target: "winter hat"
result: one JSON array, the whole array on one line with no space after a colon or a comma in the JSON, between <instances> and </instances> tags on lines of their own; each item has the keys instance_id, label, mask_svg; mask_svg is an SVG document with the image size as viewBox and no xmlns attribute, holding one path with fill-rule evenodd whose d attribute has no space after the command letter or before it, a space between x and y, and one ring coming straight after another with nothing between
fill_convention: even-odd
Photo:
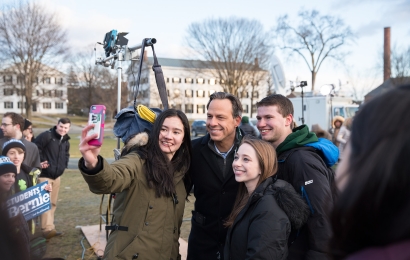
<instances>
[{"instance_id":1,"label":"winter hat","mask_svg":"<svg viewBox=\"0 0 410 260\"><path fill-rule=\"evenodd\" d=\"M27 119L24 119L24 126L23 131L29 128L29 126L33 125L32 124L32 122Z\"/></svg>"},{"instance_id":2,"label":"winter hat","mask_svg":"<svg viewBox=\"0 0 410 260\"><path fill-rule=\"evenodd\" d=\"M5 156L6 156L8 151L12 148L20 148L25 152L26 152L26 148L22 141L15 139L10 139L10 140L4 143L2 149L2 155Z\"/></svg>"},{"instance_id":3,"label":"winter hat","mask_svg":"<svg viewBox=\"0 0 410 260\"><path fill-rule=\"evenodd\" d=\"M1 175L12 172L11 173L17 174L17 169L16 167L11 161L8 157L4 156L0 156L0 175Z\"/></svg>"},{"instance_id":4,"label":"winter hat","mask_svg":"<svg viewBox=\"0 0 410 260\"><path fill-rule=\"evenodd\" d=\"M247 116L243 116L241 122L244 123L249 123L249 117Z\"/></svg>"}]
</instances>

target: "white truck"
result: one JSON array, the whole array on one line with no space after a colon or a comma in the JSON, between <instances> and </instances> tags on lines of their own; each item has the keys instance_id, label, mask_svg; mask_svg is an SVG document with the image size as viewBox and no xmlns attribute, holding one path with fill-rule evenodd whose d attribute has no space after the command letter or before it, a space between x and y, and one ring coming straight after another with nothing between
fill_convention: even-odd
<instances>
[{"instance_id":1,"label":"white truck","mask_svg":"<svg viewBox=\"0 0 410 260\"><path fill-rule=\"evenodd\" d=\"M327 131L331 127L331 123L334 116L341 116L345 118L353 117L360 107L356 104L353 104L352 99L343 97L316 96L309 96L303 98L304 108L303 114L304 120L304 124L308 126L310 130L314 124L319 124L321 128ZM302 125L302 97L297 97L295 98L290 98L294 108L294 120L297 125Z\"/></svg>"}]
</instances>

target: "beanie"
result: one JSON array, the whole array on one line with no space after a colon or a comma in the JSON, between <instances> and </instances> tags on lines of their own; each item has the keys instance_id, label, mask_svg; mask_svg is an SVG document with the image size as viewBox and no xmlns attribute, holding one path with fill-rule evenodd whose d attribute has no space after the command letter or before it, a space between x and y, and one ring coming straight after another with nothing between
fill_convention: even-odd
<instances>
[{"instance_id":1,"label":"beanie","mask_svg":"<svg viewBox=\"0 0 410 260\"><path fill-rule=\"evenodd\" d=\"M24 126L23 131L29 128L29 126L31 126L32 125L31 121L27 120L29 119L24 119Z\"/></svg>"},{"instance_id":2,"label":"beanie","mask_svg":"<svg viewBox=\"0 0 410 260\"><path fill-rule=\"evenodd\" d=\"M247 116L243 116L241 122L244 123L249 123L249 117Z\"/></svg>"},{"instance_id":3,"label":"beanie","mask_svg":"<svg viewBox=\"0 0 410 260\"><path fill-rule=\"evenodd\" d=\"M16 167L11 161L8 157L4 156L0 156L0 175L2 175L8 173L12 173L17 174L17 169Z\"/></svg>"},{"instance_id":4,"label":"beanie","mask_svg":"<svg viewBox=\"0 0 410 260\"><path fill-rule=\"evenodd\" d=\"M26 148L22 141L15 139L10 139L10 140L4 143L2 149L2 155L6 156L8 151L12 148L20 148L25 152L26 152Z\"/></svg>"}]
</instances>

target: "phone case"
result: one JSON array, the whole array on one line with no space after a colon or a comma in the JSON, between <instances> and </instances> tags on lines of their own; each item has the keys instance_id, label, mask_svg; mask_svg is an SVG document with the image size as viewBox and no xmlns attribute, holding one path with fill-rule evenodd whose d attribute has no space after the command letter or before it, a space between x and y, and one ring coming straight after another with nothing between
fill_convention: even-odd
<instances>
[{"instance_id":1,"label":"phone case","mask_svg":"<svg viewBox=\"0 0 410 260\"><path fill-rule=\"evenodd\" d=\"M91 124L95 124L94 128L88 131L87 135L91 135L95 133L99 134L98 135L97 138L93 139L88 142L89 145L100 146L102 145L104 136L104 127L105 117L106 107L103 105L92 105L90 108L89 119L88 123Z\"/></svg>"}]
</instances>

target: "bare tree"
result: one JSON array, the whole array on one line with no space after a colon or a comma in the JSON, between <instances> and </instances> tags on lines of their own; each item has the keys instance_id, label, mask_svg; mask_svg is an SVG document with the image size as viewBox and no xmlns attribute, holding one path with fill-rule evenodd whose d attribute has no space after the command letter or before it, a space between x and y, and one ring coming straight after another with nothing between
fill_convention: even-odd
<instances>
[{"instance_id":1,"label":"bare tree","mask_svg":"<svg viewBox=\"0 0 410 260\"><path fill-rule=\"evenodd\" d=\"M224 91L238 96L240 89L244 90L251 77L248 72L254 69L254 63L257 59L259 63L259 67L265 67L270 56L271 48L268 43L269 39L268 35L259 21L232 17L225 19L221 18L217 19L210 19L200 23L193 23L188 27L186 41L188 45L192 50L202 61L202 67L211 69L210 72L218 80Z\"/></svg>"},{"instance_id":2,"label":"bare tree","mask_svg":"<svg viewBox=\"0 0 410 260\"><path fill-rule=\"evenodd\" d=\"M348 82L347 86L341 86L341 90L348 90L353 96L356 101L363 100L365 95L377 86L377 79L380 74L373 69L357 71L349 68L351 67L346 66L346 75L348 79Z\"/></svg>"},{"instance_id":3,"label":"bare tree","mask_svg":"<svg viewBox=\"0 0 410 260\"><path fill-rule=\"evenodd\" d=\"M40 75L45 73L46 65L51 65L61 57L67 50L67 45L66 32L62 28L58 21L56 14L47 12L44 7L35 2L19 2L14 5L5 5L1 7L0 24L0 57L3 66L11 68L21 79L22 94L26 102L26 117L31 118L31 114L33 102L33 94Z\"/></svg>"},{"instance_id":4,"label":"bare tree","mask_svg":"<svg viewBox=\"0 0 410 260\"><path fill-rule=\"evenodd\" d=\"M410 77L410 46L406 48L400 48L396 46L395 46L392 51L391 62L393 63L391 64L392 70L392 78L394 78L397 85L403 84L408 81L407 77Z\"/></svg>"},{"instance_id":5,"label":"bare tree","mask_svg":"<svg viewBox=\"0 0 410 260\"><path fill-rule=\"evenodd\" d=\"M346 53L341 51L341 47L355 38L349 26L345 26L343 20L332 16L324 15L320 15L318 11L314 10L309 11L301 10L298 15L300 22L296 25L292 25L288 15L280 16L277 21L277 27L274 29L278 46L280 49L288 50L290 54L297 54L303 59L311 72L312 80L312 90L314 90L315 83L317 74L324 60L328 58L332 58L341 62Z\"/></svg>"}]
</instances>

